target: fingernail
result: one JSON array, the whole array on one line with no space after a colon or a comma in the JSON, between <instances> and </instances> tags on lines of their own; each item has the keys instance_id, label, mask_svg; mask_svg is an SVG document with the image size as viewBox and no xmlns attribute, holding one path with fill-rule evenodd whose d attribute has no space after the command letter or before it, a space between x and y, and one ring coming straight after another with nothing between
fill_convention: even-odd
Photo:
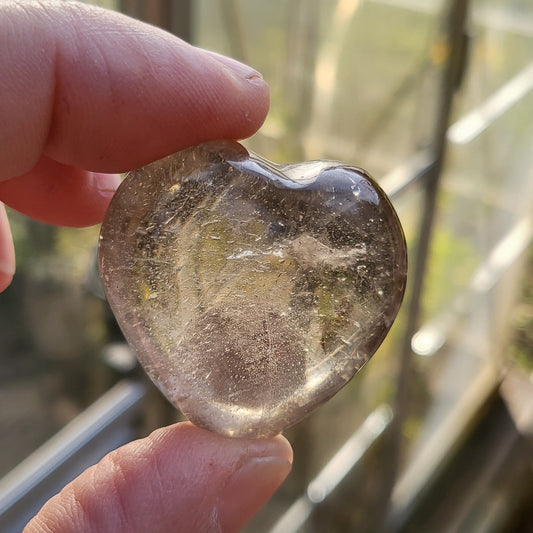
<instances>
[{"instance_id":1,"label":"fingernail","mask_svg":"<svg viewBox=\"0 0 533 533\"><path fill-rule=\"evenodd\" d=\"M290 461L281 457L255 457L250 459L239 468L230 479L218 501L217 510L219 521L223 531L239 531L267 501L284 480L290 471L291 467Z\"/></svg>"},{"instance_id":2,"label":"fingernail","mask_svg":"<svg viewBox=\"0 0 533 533\"><path fill-rule=\"evenodd\" d=\"M118 174L114 174L94 173L93 176L95 186L97 190L105 195L114 194L121 182L121 176Z\"/></svg>"},{"instance_id":3,"label":"fingernail","mask_svg":"<svg viewBox=\"0 0 533 533\"><path fill-rule=\"evenodd\" d=\"M261 74L256 70L249 66L241 62L223 55L216 53L217 52L208 51L207 53L217 61L230 70L239 77L252 81L258 80L263 82L263 78Z\"/></svg>"}]
</instances>

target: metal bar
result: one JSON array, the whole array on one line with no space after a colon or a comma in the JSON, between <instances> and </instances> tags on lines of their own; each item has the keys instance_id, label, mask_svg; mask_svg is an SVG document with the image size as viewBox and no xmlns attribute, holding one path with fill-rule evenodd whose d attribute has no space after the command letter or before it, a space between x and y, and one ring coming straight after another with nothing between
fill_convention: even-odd
<instances>
[{"instance_id":1,"label":"metal bar","mask_svg":"<svg viewBox=\"0 0 533 533\"><path fill-rule=\"evenodd\" d=\"M394 488L391 498L391 505L387 519L387 531L396 532L400 531L425 492L437 478L471 426L491 395L498 389L499 377L494 368L487 365L475 378L461 399L447 415L421 451L414 457L405 473L401 476Z\"/></svg>"},{"instance_id":2,"label":"metal bar","mask_svg":"<svg viewBox=\"0 0 533 533\"><path fill-rule=\"evenodd\" d=\"M366 453L390 424L394 415L389 405L382 405L374 410L336 453L319 473L309 484L304 495L297 499L280 518L271 530L271 533L294 533L304 524L311 514L315 506L325 500L362 459Z\"/></svg>"},{"instance_id":3,"label":"metal bar","mask_svg":"<svg viewBox=\"0 0 533 533\"><path fill-rule=\"evenodd\" d=\"M226 28L226 35L229 43L230 51L232 57L246 63L250 62L248 41L246 37L246 25L240 12L235 0L219 0L222 18Z\"/></svg>"},{"instance_id":4,"label":"metal bar","mask_svg":"<svg viewBox=\"0 0 533 533\"><path fill-rule=\"evenodd\" d=\"M124 380L115 385L88 408L0 480L0 532L20 531L27 522L40 508L46 501L86 468L96 462L108 452L125 443L135 436L132 423L140 408L141 402L145 394L145 387L139 382Z\"/></svg>"},{"instance_id":5,"label":"metal bar","mask_svg":"<svg viewBox=\"0 0 533 533\"><path fill-rule=\"evenodd\" d=\"M431 174L434 168L435 162L434 158L430 150L424 150L416 153L401 164L396 167L380 180L380 184L389 197L393 200L400 196L414 185L427 179Z\"/></svg>"},{"instance_id":6,"label":"metal bar","mask_svg":"<svg viewBox=\"0 0 533 533\"><path fill-rule=\"evenodd\" d=\"M191 43L192 37L192 13L193 9L192 0L120 0L119 5L120 11L133 17L159 27L167 31L176 35L186 41Z\"/></svg>"},{"instance_id":7,"label":"metal bar","mask_svg":"<svg viewBox=\"0 0 533 533\"><path fill-rule=\"evenodd\" d=\"M486 260L481 264L472 277L467 289L457 297L451 306L432 320L422 326L413 336L411 342L412 349L417 355L426 356L432 356L445 344L450 332L459 318L468 313L474 306L479 304L479 299L475 296L488 293L497 283L505 273L520 257L526 250L533 239L533 216L526 216L517 222L509 231L492 249Z\"/></svg>"},{"instance_id":8,"label":"metal bar","mask_svg":"<svg viewBox=\"0 0 533 533\"><path fill-rule=\"evenodd\" d=\"M474 20L477 25L493 30L510 33L527 37L533 37L533 18L525 10L521 11L503 10L497 6L483 6L481 2L478 2L474 13ZM369 2L430 15L436 14L439 9L439 2L428 0L366 0Z\"/></svg>"},{"instance_id":9,"label":"metal bar","mask_svg":"<svg viewBox=\"0 0 533 533\"><path fill-rule=\"evenodd\" d=\"M441 79L439 94L437 99L438 109L431 148L433 152L435 162L431 173L428 177L424 194L424 203L416 249L411 270L411 283L407 308L407 321L401 345L396 395L394 405L395 415L386 445L389 449L390 464L384 471L386 489L383 494L383 509L390 507L392 491L398 472L401 452L403 423L407 415L411 366L411 340L418 327L421 299L430 243L434 222L437 196L446 148L446 135L449 123L452 104L458 81L461 77L461 68L465 65L464 54L468 0L450 0L444 19L442 37L447 54L447 60ZM381 527L386 527L384 521Z\"/></svg>"},{"instance_id":10,"label":"metal bar","mask_svg":"<svg viewBox=\"0 0 533 533\"><path fill-rule=\"evenodd\" d=\"M480 105L452 125L449 129L447 135L449 141L456 144L467 144L473 140L484 131L497 119L528 94L533 88L533 62L532 62L488 98Z\"/></svg>"}]
</instances>

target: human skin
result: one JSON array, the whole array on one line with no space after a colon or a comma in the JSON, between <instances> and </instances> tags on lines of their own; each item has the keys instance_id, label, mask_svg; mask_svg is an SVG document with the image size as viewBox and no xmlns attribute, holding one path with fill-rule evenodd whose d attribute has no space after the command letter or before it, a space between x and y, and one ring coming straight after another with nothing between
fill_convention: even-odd
<instances>
[{"instance_id":1,"label":"human skin","mask_svg":"<svg viewBox=\"0 0 533 533\"><path fill-rule=\"evenodd\" d=\"M119 174L199 142L219 138L239 139L249 136L259 128L268 110L268 86L255 70L229 59L191 46L162 31L116 13L72 2L2 1L0 11L0 201L37 220L57 225L82 226L100 223L119 180ZM238 531L271 496L290 471L293 450L282 436L267 440L228 439L199 429L187 422L170 426L112 452L53 497L27 526L25 532L103 532ZM15 272L15 254L4 206L0 203L0 290L7 288Z\"/></svg>"}]
</instances>

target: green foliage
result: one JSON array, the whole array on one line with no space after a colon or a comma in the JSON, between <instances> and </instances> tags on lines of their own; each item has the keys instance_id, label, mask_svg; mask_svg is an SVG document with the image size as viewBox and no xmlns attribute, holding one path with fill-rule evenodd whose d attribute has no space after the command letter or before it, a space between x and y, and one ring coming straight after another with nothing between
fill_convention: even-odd
<instances>
[{"instance_id":1,"label":"green foliage","mask_svg":"<svg viewBox=\"0 0 533 533\"><path fill-rule=\"evenodd\" d=\"M433 317L441 310L447 308L461 292L466 289L473 273L480 260L473 244L468 238L451 230L448 225L437 225L434 231L425 281L424 304L424 316Z\"/></svg>"},{"instance_id":2,"label":"green foliage","mask_svg":"<svg viewBox=\"0 0 533 533\"><path fill-rule=\"evenodd\" d=\"M516 306L514 307L511 318L511 325L513 330L513 334L511 340L509 353L511 362L528 373L533 372L533 246L530 246L528 257L524 271L521 292Z\"/></svg>"}]
</instances>

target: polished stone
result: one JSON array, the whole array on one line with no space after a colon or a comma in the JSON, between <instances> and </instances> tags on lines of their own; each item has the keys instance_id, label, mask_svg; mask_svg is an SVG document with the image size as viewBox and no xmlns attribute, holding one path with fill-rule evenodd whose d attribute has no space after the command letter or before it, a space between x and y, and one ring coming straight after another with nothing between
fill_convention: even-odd
<instances>
[{"instance_id":1,"label":"polished stone","mask_svg":"<svg viewBox=\"0 0 533 533\"><path fill-rule=\"evenodd\" d=\"M130 173L114 196L101 230L99 256L101 273L107 297L126 338L149 375L168 399L197 425L225 435L240 437L271 437L296 422L330 398L367 362L384 339L400 307L406 282L407 260L404 236L397 217L387 197L364 170L334 162L315 162L279 166L260 158L234 141L217 141L190 148Z\"/></svg>"}]
</instances>

